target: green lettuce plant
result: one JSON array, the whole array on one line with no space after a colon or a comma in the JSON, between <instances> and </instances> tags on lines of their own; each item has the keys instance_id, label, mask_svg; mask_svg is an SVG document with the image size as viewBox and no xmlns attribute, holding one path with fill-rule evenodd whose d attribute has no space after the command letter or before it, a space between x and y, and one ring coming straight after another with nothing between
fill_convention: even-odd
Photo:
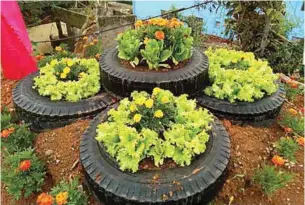
<instances>
[{"instance_id":1,"label":"green lettuce plant","mask_svg":"<svg viewBox=\"0 0 305 205\"><path fill-rule=\"evenodd\" d=\"M136 91L132 93L132 101L126 98L120 101L118 108L108 111L108 119L98 126L96 139L102 143L109 155L115 158L119 164L121 170L130 170L133 172L137 172L140 161L150 157L154 159L154 165L161 166L166 158L171 158L180 166L190 165L193 156L203 153L206 149L206 144L209 139L208 131L210 130L213 119L212 115L205 109L200 108L196 110L196 104L195 100L188 100L187 95L183 95L176 97L169 91L155 88L151 96L145 92L138 92Z\"/></svg>"},{"instance_id":2,"label":"green lettuce plant","mask_svg":"<svg viewBox=\"0 0 305 205\"><path fill-rule=\"evenodd\" d=\"M73 102L76 102L84 98L87 98L99 92L100 88L100 73L98 63L95 59L79 59L75 58L71 59L64 58L60 60L56 59L52 61L44 67L40 69L40 75L34 78L34 84L33 88L37 90L40 95L45 96L50 96L51 100L65 100Z\"/></svg>"},{"instance_id":3,"label":"green lettuce plant","mask_svg":"<svg viewBox=\"0 0 305 205\"><path fill-rule=\"evenodd\" d=\"M253 102L264 97L264 96L273 94L278 88L278 85L274 82L278 79L278 75L274 74L273 73L271 68L266 61L256 60L253 53L224 49L222 48L214 50L210 48L205 52L209 58L209 77L212 85L208 87L204 90L205 94L221 99L226 99L231 102L240 101Z\"/></svg>"}]
</instances>

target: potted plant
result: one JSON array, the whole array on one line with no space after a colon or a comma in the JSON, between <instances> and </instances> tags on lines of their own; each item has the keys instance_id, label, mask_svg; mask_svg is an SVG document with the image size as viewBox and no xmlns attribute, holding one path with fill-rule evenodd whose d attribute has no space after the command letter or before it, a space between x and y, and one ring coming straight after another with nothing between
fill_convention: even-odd
<instances>
[{"instance_id":1,"label":"potted plant","mask_svg":"<svg viewBox=\"0 0 305 205\"><path fill-rule=\"evenodd\" d=\"M84 167L86 179L90 188L99 199L108 205L115 204L143 204L156 203L160 204L177 203L188 201L192 204L205 200L210 200L223 184L223 174L228 163L230 148L229 138L222 124L205 109L197 108L195 100L188 100L186 94L176 97L169 91L154 87L152 95L144 91L140 92L134 91L131 95L131 100L125 98L114 108L104 111L95 118L81 139L80 152L81 163Z\"/></svg>"},{"instance_id":2,"label":"potted plant","mask_svg":"<svg viewBox=\"0 0 305 205\"><path fill-rule=\"evenodd\" d=\"M213 50L211 47L205 52L209 58L210 67L209 68L209 78L210 82L209 86L204 89L204 93L197 98L199 104L207 108L216 115L220 117L224 117L239 123L242 122L264 124L268 121L272 121L278 114L283 104L285 97L285 92L282 86L277 81L278 75L273 73L271 68L268 64L268 62L260 59L256 59L253 53L240 51L230 50L222 48Z\"/></svg>"},{"instance_id":3,"label":"potted plant","mask_svg":"<svg viewBox=\"0 0 305 205\"><path fill-rule=\"evenodd\" d=\"M161 18L156 18L145 21L139 20L135 23L135 29L130 29L117 35L117 48L108 50L102 55L100 60L101 80L103 87L110 92L118 96L128 97L135 90L151 92L154 87L160 87L169 90L175 94L179 95L184 93L194 95L204 88L205 83L208 78L207 73L208 66L207 57L198 50L193 48L193 38L191 35L191 28L186 27L184 23L175 18L170 20Z\"/></svg>"}]
</instances>

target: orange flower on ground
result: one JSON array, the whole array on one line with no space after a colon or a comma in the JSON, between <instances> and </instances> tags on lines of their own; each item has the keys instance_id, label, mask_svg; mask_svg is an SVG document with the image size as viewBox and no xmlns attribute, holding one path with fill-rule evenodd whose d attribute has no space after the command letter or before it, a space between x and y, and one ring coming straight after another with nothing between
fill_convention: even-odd
<instances>
[{"instance_id":1,"label":"orange flower on ground","mask_svg":"<svg viewBox=\"0 0 305 205\"><path fill-rule=\"evenodd\" d=\"M57 194L56 197L56 203L59 205L63 205L67 204L68 196L68 192L61 192Z\"/></svg>"},{"instance_id":2,"label":"orange flower on ground","mask_svg":"<svg viewBox=\"0 0 305 205\"><path fill-rule=\"evenodd\" d=\"M163 31L156 31L155 34L155 38L159 40L163 40L165 37L165 35Z\"/></svg>"},{"instance_id":3,"label":"orange flower on ground","mask_svg":"<svg viewBox=\"0 0 305 205\"><path fill-rule=\"evenodd\" d=\"M285 126L284 131L287 133L291 133L293 131L292 128L286 127Z\"/></svg>"},{"instance_id":4,"label":"orange flower on ground","mask_svg":"<svg viewBox=\"0 0 305 205\"><path fill-rule=\"evenodd\" d=\"M19 169L23 171L27 171L31 166L31 161L29 160L25 160L21 162L19 166Z\"/></svg>"},{"instance_id":5,"label":"orange flower on ground","mask_svg":"<svg viewBox=\"0 0 305 205\"><path fill-rule=\"evenodd\" d=\"M39 195L37 199L37 204L40 205L52 205L53 203L53 197L50 195L46 193L43 193Z\"/></svg>"},{"instance_id":6,"label":"orange flower on ground","mask_svg":"<svg viewBox=\"0 0 305 205\"><path fill-rule=\"evenodd\" d=\"M298 113L295 109L291 108L288 110L290 114L295 115L299 114Z\"/></svg>"},{"instance_id":7,"label":"orange flower on ground","mask_svg":"<svg viewBox=\"0 0 305 205\"><path fill-rule=\"evenodd\" d=\"M296 83L292 83L291 86L291 88L298 88L298 84Z\"/></svg>"},{"instance_id":8,"label":"orange flower on ground","mask_svg":"<svg viewBox=\"0 0 305 205\"><path fill-rule=\"evenodd\" d=\"M7 138L10 134L9 130L5 129L6 130L1 131L1 138Z\"/></svg>"},{"instance_id":9,"label":"orange flower on ground","mask_svg":"<svg viewBox=\"0 0 305 205\"><path fill-rule=\"evenodd\" d=\"M285 162L283 158L277 155L276 155L274 156L273 156L272 160L271 160L273 164L277 166L281 166L284 165Z\"/></svg>"},{"instance_id":10,"label":"orange flower on ground","mask_svg":"<svg viewBox=\"0 0 305 205\"><path fill-rule=\"evenodd\" d=\"M304 146L304 137L298 137L296 140L299 145Z\"/></svg>"}]
</instances>

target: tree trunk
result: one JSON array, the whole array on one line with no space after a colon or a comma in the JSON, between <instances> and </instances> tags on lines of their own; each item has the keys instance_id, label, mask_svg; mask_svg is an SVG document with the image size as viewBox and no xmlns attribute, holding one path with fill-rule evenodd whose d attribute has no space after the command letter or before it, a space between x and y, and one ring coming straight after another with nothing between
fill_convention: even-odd
<instances>
[{"instance_id":1,"label":"tree trunk","mask_svg":"<svg viewBox=\"0 0 305 205\"><path fill-rule=\"evenodd\" d=\"M267 41L269 34L269 33L271 29L271 19L266 13L265 18L265 26L263 32L263 34L259 50L260 51L259 54L261 57L265 54L264 53L265 49L267 45Z\"/></svg>"}]
</instances>

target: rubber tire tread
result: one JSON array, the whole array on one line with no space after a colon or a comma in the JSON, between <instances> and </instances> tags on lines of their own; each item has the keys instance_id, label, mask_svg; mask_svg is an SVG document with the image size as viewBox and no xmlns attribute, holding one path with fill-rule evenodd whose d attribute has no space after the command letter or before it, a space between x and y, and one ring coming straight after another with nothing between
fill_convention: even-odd
<instances>
[{"instance_id":1,"label":"rubber tire tread","mask_svg":"<svg viewBox=\"0 0 305 205\"><path fill-rule=\"evenodd\" d=\"M120 60L117 56L118 52L116 48L105 51L101 56L99 61L101 73L101 82L105 90L110 92L117 96L124 97L129 97L132 92L136 90L141 91L146 91L151 93L154 87L158 87L169 90L176 95L187 94L193 96L202 91L203 88L207 85L208 79L208 57L197 49L194 49L192 58L181 68L176 70L170 70L166 72L144 72L126 68L121 65Z\"/></svg>"},{"instance_id":2,"label":"rubber tire tread","mask_svg":"<svg viewBox=\"0 0 305 205\"><path fill-rule=\"evenodd\" d=\"M35 132L39 132L47 129L51 129L64 126L73 122L78 119L83 118L88 118L92 117L116 101L108 94L104 92L101 92L96 95L86 99L81 100L77 102L59 101L51 101L49 97L40 96L36 90L32 88L33 84L33 78L40 74L36 72L29 75L20 81L13 90L13 102L15 106L17 114L20 120L22 120L30 125L31 130Z\"/></svg>"},{"instance_id":3,"label":"rubber tire tread","mask_svg":"<svg viewBox=\"0 0 305 205\"><path fill-rule=\"evenodd\" d=\"M226 100L221 100L214 97L203 94L203 93L196 98L198 104L212 112L215 115L221 119L227 119L231 121L235 124L263 126L267 126L274 122L280 111L285 101L285 97L286 93L283 85L279 83L279 87L277 91L273 94L262 99L254 102L245 102L231 103Z\"/></svg>"},{"instance_id":4,"label":"rubber tire tread","mask_svg":"<svg viewBox=\"0 0 305 205\"><path fill-rule=\"evenodd\" d=\"M206 152L194 159L190 166L181 167L164 170L150 171L139 171L133 174L129 172L122 172L113 158L110 157L99 143L95 140L97 125L107 120L107 112L108 108L98 115L91 122L88 128L81 137L80 148L80 159L85 175L86 184L96 198L101 202L108 205L154 204L163 205L188 205L209 203L222 187L227 175L227 168L230 156L230 140L227 132L220 121L215 118L210 135L209 145ZM157 173L160 177L160 181L156 189L151 185L151 181ZM180 181L182 189L176 189L173 180ZM170 197L164 201L164 194ZM172 190L172 196L168 195Z\"/></svg>"}]
</instances>

